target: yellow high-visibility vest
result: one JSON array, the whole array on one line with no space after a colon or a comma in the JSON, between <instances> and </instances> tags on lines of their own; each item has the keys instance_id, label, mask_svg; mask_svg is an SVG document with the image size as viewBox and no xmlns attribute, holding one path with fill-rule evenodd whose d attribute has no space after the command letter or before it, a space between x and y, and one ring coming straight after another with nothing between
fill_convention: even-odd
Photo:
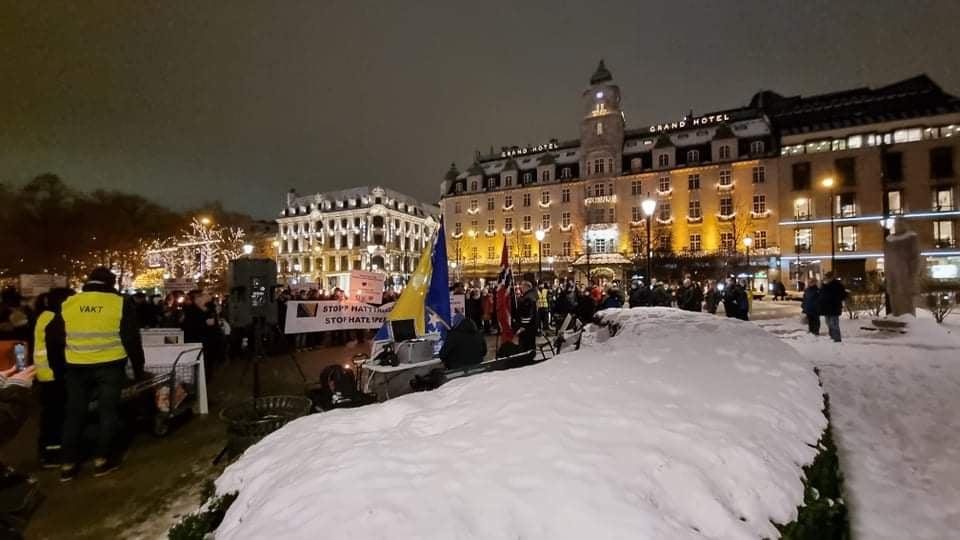
<instances>
[{"instance_id":1,"label":"yellow high-visibility vest","mask_svg":"<svg viewBox=\"0 0 960 540\"><path fill-rule=\"evenodd\" d=\"M122 317L123 297L112 293L87 291L68 298L63 305L62 312L66 333L66 360L67 364L88 365L106 363L124 359L127 355L120 338L120 326Z\"/></svg>"},{"instance_id":2,"label":"yellow high-visibility vest","mask_svg":"<svg viewBox=\"0 0 960 540\"><path fill-rule=\"evenodd\" d=\"M34 330L34 338L33 361L37 369L36 374L37 380L41 382L47 382L55 380L54 373L50 367L47 355L45 336L45 332L46 326L54 319L54 313L49 311L44 311L38 316Z\"/></svg>"}]
</instances>

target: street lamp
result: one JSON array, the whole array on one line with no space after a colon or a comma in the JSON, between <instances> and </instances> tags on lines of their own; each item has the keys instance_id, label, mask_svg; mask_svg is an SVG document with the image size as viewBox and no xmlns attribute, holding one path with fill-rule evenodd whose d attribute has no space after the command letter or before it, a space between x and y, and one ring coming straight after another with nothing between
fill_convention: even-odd
<instances>
[{"instance_id":1,"label":"street lamp","mask_svg":"<svg viewBox=\"0 0 960 540\"><path fill-rule=\"evenodd\" d=\"M199 218L200 223L205 226L209 226L212 222L211 218L210 218L206 216L203 216Z\"/></svg>"},{"instance_id":2,"label":"street lamp","mask_svg":"<svg viewBox=\"0 0 960 540\"><path fill-rule=\"evenodd\" d=\"M753 237L746 237L742 240L745 247L747 264L747 282L748 292L749 290L751 295L753 290L752 283L753 274L751 264L750 249L753 243Z\"/></svg>"},{"instance_id":3,"label":"street lamp","mask_svg":"<svg viewBox=\"0 0 960 540\"><path fill-rule=\"evenodd\" d=\"M831 235L830 233L831 245L831 263L830 270L836 275L835 260L835 230L834 219L835 215L834 184L834 179L831 177L827 177L822 180L822 185L829 190L829 194L830 223Z\"/></svg>"},{"instance_id":4,"label":"street lamp","mask_svg":"<svg viewBox=\"0 0 960 540\"><path fill-rule=\"evenodd\" d=\"M243 252L243 254L249 257L253 253L254 249L253 245L249 243L245 243L242 248Z\"/></svg>"},{"instance_id":5,"label":"street lamp","mask_svg":"<svg viewBox=\"0 0 960 540\"><path fill-rule=\"evenodd\" d=\"M802 206L806 201L804 198L797 198L794 202L794 220L795 224L794 233L794 238L796 261L797 274L796 279L796 286L798 287L802 276L801 271L800 255L799 232L800 210Z\"/></svg>"},{"instance_id":6,"label":"street lamp","mask_svg":"<svg viewBox=\"0 0 960 540\"><path fill-rule=\"evenodd\" d=\"M542 242L545 237L545 233L542 229L538 229L535 233L535 237L538 243L538 273L537 278L538 284L542 282Z\"/></svg>"},{"instance_id":7,"label":"street lamp","mask_svg":"<svg viewBox=\"0 0 960 540\"><path fill-rule=\"evenodd\" d=\"M371 244L366 245L366 249L368 253L368 265L371 271L372 269L373 271L373 265L372 258L374 253L376 249L376 246Z\"/></svg>"},{"instance_id":8,"label":"street lamp","mask_svg":"<svg viewBox=\"0 0 960 540\"><path fill-rule=\"evenodd\" d=\"M640 204L646 218L646 223L647 243L646 247L647 263L647 283L648 285L652 284L652 250L651 237L652 217L656 209L657 201L649 197L649 192L647 196Z\"/></svg>"}]
</instances>

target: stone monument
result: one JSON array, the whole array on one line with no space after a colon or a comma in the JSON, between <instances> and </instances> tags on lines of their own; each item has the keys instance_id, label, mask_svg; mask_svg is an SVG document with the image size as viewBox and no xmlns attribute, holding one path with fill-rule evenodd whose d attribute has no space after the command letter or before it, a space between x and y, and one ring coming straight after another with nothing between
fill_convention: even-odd
<instances>
[{"instance_id":1,"label":"stone monument","mask_svg":"<svg viewBox=\"0 0 960 540\"><path fill-rule=\"evenodd\" d=\"M886 237L884 247L884 268L886 280L886 289L890 303L891 315L896 316L907 314L916 316L915 300L919 287L919 278L922 267L922 260L918 236L900 219L894 220L892 233Z\"/></svg>"}]
</instances>

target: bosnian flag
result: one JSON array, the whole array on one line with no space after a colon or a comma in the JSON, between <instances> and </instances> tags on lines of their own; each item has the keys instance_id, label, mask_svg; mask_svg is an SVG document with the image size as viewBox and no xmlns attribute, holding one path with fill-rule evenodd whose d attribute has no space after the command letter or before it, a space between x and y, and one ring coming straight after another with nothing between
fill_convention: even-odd
<instances>
[{"instance_id":1,"label":"bosnian flag","mask_svg":"<svg viewBox=\"0 0 960 540\"><path fill-rule=\"evenodd\" d=\"M509 263L509 252L506 238L505 238L501 257L500 270L496 292L496 316L500 330L501 342L511 341L514 336L512 329L512 308L515 300L514 293L514 283L511 269Z\"/></svg>"}]
</instances>

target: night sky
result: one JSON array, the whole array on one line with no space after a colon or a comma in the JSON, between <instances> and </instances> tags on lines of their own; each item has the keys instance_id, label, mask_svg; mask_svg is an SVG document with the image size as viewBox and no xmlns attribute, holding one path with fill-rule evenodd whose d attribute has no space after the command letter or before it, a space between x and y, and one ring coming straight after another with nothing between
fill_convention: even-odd
<instances>
[{"instance_id":1,"label":"night sky","mask_svg":"<svg viewBox=\"0 0 960 540\"><path fill-rule=\"evenodd\" d=\"M601 56L622 90L628 128L677 118L690 109L705 112L743 105L761 88L788 94L812 94L865 85L880 85L925 72L952 94L960 93L960 46L955 34L960 2L717 1L521 2L422 0L414 2L312 1L214 2L60 2L0 1L0 181L19 184L42 172L54 172L79 189L110 188L129 190L179 208L218 198L228 207L266 218L278 215L282 194L292 186L302 193L378 183L435 203L443 175L452 160L467 168L476 149L578 137L579 97Z\"/></svg>"}]
</instances>

